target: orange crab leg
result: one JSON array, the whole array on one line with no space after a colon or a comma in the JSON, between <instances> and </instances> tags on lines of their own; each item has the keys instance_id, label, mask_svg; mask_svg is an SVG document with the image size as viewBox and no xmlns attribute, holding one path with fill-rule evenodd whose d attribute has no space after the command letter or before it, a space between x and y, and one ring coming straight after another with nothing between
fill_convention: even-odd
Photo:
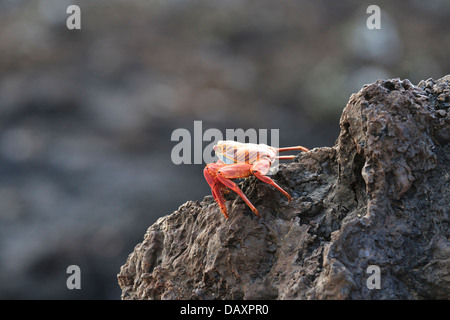
<instances>
[{"instance_id":1,"label":"orange crab leg","mask_svg":"<svg viewBox=\"0 0 450 320\"><path fill-rule=\"evenodd\" d=\"M226 164L212 163L214 164L209 164L205 167L204 172L205 179L211 188L213 197L218 204L222 212L226 219L228 219L228 214L227 209L225 204L225 200L221 192L226 188L218 180L216 174L217 170Z\"/></svg>"},{"instance_id":2,"label":"orange crab leg","mask_svg":"<svg viewBox=\"0 0 450 320\"><path fill-rule=\"evenodd\" d=\"M294 147L277 148L278 152L283 152L287 151L300 150L304 152L308 152L310 150L306 148L301 146L296 146ZM289 155L285 156L276 156L276 159L283 160L290 160L295 158L297 156L295 155Z\"/></svg>"},{"instance_id":3,"label":"orange crab leg","mask_svg":"<svg viewBox=\"0 0 450 320\"><path fill-rule=\"evenodd\" d=\"M286 196L289 201L291 201L291 196L276 183L269 177L267 176L266 175L270 168L271 164L269 160L265 159L261 159L261 160L256 162L252 167L251 171L252 175L256 176L257 178L266 183L273 186Z\"/></svg>"},{"instance_id":4,"label":"orange crab leg","mask_svg":"<svg viewBox=\"0 0 450 320\"><path fill-rule=\"evenodd\" d=\"M283 152L287 151L300 150L304 152L308 152L310 150L302 146L293 146L295 147L291 147L277 148L278 152Z\"/></svg>"},{"instance_id":5,"label":"orange crab leg","mask_svg":"<svg viewBox=\"0 0 450 320\"><path fill-rule=\"evenodd\" d=\"M213 196L218 204L219 204L221 210L226 219L228 219L228 214L227 209L225 204L225 200L218 185L216 185L212 191Z\"/></svg>"},{"instance_id":6,"label":"orange crab leg","mask_svg":"<svg viewBox=\"0 0 450 320\"><path fill-rule=\"evenodd\" d=\"M290 155L286 156L276 156L276 159L283 160L288 160L293 159L297 156L293 155Z\"/></svg>"},{"instance_id":7,"label":"orange crab leg","mask_svg":"<svg viewBox=\"0 0 450 320\"><path fill-rule=\"evenodd\" d=\"M290 195L277 184L270 178L267 176L261 174L257 171L255 171L253 172L254 176L255 176L262 181L270 185L271 185L277 189L286 196L289 202L292 200Z\"/></svg>"},{"instance_id":8,"label":"orange crab leg","mask_svg":"<svg viewBox=\"0 0 450 320\"><path fill-rule=\"evenodd\" d=\"M228 179L234 179L247 177L251 175L251 170L252 165L244 163L237 163L239 164L228 165L219 169L217 172L217 178L223 185L237 193L247 204L257 217L260 218L260 215L257 210L245 195L235 183Z\"/></svg>"}]
</instances>

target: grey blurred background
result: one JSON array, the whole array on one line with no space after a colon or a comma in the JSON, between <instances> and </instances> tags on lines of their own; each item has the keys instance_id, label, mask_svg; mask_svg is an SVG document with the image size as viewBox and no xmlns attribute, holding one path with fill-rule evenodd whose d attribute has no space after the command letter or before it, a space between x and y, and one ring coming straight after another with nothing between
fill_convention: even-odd
<instances>
[{"instance_id":1,"label":"grey blurred background","mask_svg":"<svg viewBox=\"0 0 450 320\"><path fill-rule=\"evenodd\" d=\"M170 152L177 143L171 141L171 133L179 127L193 131L194 120L201 120L204 128L280 129L280 146L301 145L308 147L333 146L339 132L339 117L350 95L364 85L382 78L406 78L416 85L421 79L438 78L450 72L450 1L350 1L186 0L144 1L0 0L0 299L120 299L116 275L130 253L152 223L175 210L186 200L201 200L211 192L203 177L203 165L173 165ZM368 30L366 8L372 3L381 7L381 30ZM66 9L72 3L81 7L81 30L68 30ZM81 268L81 290L68 290L66 268L74 263Z\"/></svg>"}]
</instances>

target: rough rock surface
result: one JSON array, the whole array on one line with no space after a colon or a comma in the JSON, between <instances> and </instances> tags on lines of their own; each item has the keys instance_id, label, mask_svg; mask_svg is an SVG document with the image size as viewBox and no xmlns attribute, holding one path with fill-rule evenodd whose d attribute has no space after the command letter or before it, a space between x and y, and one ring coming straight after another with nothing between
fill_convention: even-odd
<instances>
[{"instance_id":1,"label":"rough rock surface","mask_svg":"<svg viewBox=\"0 0 450 320\"><path fill-rule=\"evenodd\" d=\"M275 189L253 178L242 181L240 186L264 218L258 220L242 200L231 192L227 196L230 218L226 221L210 195L201 202L188 201L173 213L160 219L149 228L142 243L137 245L118 275L123 299L446 299L450 297L450 248L449 244L450 170L450 75L436 81L429 79L414 86L407 80L392 79L367 85L351 97L343 112L340 122L341 131L334 148L317 148L305 154L301 154L291 163L282 164L274 179L293 196L290 203ZM380 289L368 289L367 282L372 273L366 272L371 264L380 267Z\"/></svg>"}]
</instances>

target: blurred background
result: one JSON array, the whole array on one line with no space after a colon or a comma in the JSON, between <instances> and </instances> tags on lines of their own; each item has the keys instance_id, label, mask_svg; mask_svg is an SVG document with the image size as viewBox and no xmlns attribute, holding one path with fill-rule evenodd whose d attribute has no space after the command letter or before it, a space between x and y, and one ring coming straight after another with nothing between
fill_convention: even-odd
<instances>
[{"instance_id":1,"label":"blurred background","mask_svg":"<svg viewBox=\"0 0 450 320\"><path fill-rule=\"evenodd\" d=\"M381 79L400 77L416 84L423 79L442 77L450 72L450 0L366 1L170 0L77 1L73 0L0 0L0 299L121 299L116 275L137 243L141 242L146 229L160 217L171 213L187 200L201 200L211 192L202 174L204 165L173 165L170 152L178 142L171 141L171 134L177 127L192 131L195 119L202 121L203 129L280 129L280 146L302 145L310 148L333 145L339 133L339 118L350 96L365 84ZM81 7L81 30L68 30L66 9L71 3ZM81 268L81 290L68 290L66 268L73 263ZM381 7L381 30L369 30L366 25L368 5Z\"/></svg>"}]
</instances>

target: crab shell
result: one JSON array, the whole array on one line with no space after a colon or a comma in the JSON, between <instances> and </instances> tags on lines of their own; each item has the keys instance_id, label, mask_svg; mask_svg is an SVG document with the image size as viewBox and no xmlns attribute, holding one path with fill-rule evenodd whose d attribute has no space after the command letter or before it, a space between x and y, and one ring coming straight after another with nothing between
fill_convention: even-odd
<instances>
[{"instance_id":1,"label":"crab shell","mask_svg":"<svg viewBox=\"0 0 450 320\"><path fill-rule=\"evenodd\" d=\"M234 141L226 140L220 140L213 148L216 154L221 161L226 164L245 163L253 164L263 158L265 158L271 162L271 163L275 161L278 152L276 148L264 144L242 143Z\"/></svg>"}]
</instances>

